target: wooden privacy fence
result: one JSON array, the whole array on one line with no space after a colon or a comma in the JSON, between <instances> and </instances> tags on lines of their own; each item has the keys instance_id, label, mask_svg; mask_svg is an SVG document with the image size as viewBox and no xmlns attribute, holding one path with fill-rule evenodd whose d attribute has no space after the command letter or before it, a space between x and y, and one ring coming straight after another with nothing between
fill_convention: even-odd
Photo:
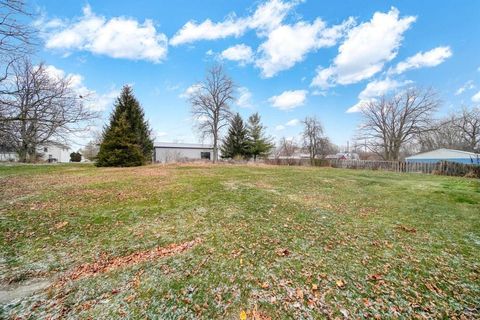
<instances>
[{"instance_id":1,"label":"wooden privacy fence","mask_svg":"<svg viewBox=\"0 0 480 320\"><path fill-rule=\"evenodd\" d=\"M480 166L476 165L463 164L454 162L443 161L433 162L417 162L395 161L356 160L331 160L330 163L332 167L339 168L360 169L383 170L396 172L421 173L455 176L462 176L469 175L477 177L480 177Z\"/></svg>"},{"instance_id":2,"label":"wooden privacy fence","mask_svg":"<svg viewBox=\"0 0 480 320\"><path fill-rule=\"evenodd\" d=\"M284 165L305 166L321 166L325 167L326 166L330 168L331 164L328 160L322 159L314 159L313 164L310 159L302 158L303 159L285 158L277 158L275 159L266 159L263 163L274 165Z\"/></svg>"},{"instance_id":3,"label":"wooden privacy fence","mask_svg":"<svg viewBox=\"0 0 480 320\"><path fill-rule=\"evenodd\" d=\"M327 160L315 159L313 163L308 159L268 159L265 163L279 165L328 166L336 168L355 169L382 170L395 172L420 173L454 176L463 176L480 178L480 165L475 165L463 164L454 162L442 161L431 163L396 161L359 160L341 160L335 159Z\"/></svg>"}]
</instances>

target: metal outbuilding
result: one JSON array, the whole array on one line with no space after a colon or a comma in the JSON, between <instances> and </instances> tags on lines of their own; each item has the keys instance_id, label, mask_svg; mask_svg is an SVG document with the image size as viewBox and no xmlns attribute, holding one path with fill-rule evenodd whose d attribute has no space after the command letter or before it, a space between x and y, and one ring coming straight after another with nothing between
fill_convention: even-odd
<instances>
[{"instance_id":1,"label":"metal outbuilding","mask_svg":"<svg viewBox=\"0 0 480 320\"><path fill-rule=\"evenodd\" d=\"M467 164L473 164L480 165L480 154L458 150L448 149L441 148L443 149L439 149L417 154L406 158L405 160L408 162L434 163L441 161L446 161Z\"/></svg>"},{"instance_id":2,"label":"metal outbuilding","mask_svg":"<svg viewBox=\"0 0 480 320\"><path fill-rule=\"evenodd\" d=\"M213 160L213 145L205 144L181 143L155 142L154 147L153 162L160 162L164 163L171 162L183 161L196 160Z\"/></svg>"}]
</instances>

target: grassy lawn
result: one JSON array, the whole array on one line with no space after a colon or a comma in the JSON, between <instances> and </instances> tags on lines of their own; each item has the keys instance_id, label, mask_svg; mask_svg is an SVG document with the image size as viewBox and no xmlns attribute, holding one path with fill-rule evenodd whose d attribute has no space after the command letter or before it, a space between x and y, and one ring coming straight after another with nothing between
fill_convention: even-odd
<instances>
[{"instance_id":1,"label":"grassy lawn","mask_svg":"<svg viewBox=\"0 0 480 320\"><path fill-rule=\"evenodd\" d=\"M30 318L63 317L103 319L122 318L237 319L245 312L248 318L266 319L293 318L413 318L479 318L480 312L480 180L424 175L323 168L219 165L148 166L141 168L97 168L87 165L0 166L0 205L1 249L0 282L4 285L16 286L29 279L49 278L53 285L39 292L3 305L0 312L0 318L19 317Z\"/></svg>"}]
</instances>

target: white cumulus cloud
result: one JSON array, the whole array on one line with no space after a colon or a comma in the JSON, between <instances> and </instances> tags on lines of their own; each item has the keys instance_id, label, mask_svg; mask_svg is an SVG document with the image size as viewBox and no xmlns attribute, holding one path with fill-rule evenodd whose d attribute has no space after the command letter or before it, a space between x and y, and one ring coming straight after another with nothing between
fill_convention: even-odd
<instances>
[{"instance_id":1,"label":"white cumulus cloud","mask_svg":"<svg viewBox=\"0 0 480 320\"><path fill-rule=\"evenodd\" d=\"M288 13L296 4L296 2L286 2L278 0L270 0L258 6L254 13L250 16L238 18L235 14L230 14L224 21L218 22L214 22L208 19L200 23L192 20L187 22L170 40L170 44L174 46L190 43L202 40L211 40L220 39L232 36L238 37L244 34L247 30L256 29L259 34L267 32L280 24Z\"/></svg>"},{"instance_id":2,"label":"white cumulus cloud","mask_svg":"<svg viewBox=\"0 0 480 320\"><path fill-rule=\"evenodd\" d=\"M298 119L294 119L290 120L284 125L289 126L297 126L300 122L300 120Z\"/></svg>"},{"instance_id":3,"label":"white cumulus cloud","mask_svg":"<svg viewBox=\"0 0 480 320\"><path fill-rule=\"evenodd\" d=\"M42 37L45 39L45 48L62 51L68 54L75 50L88 51L95 54L104 55L115 58L121 58L135 60L145 60L157 63L166 57L168 44L166 35L157 31L152 21L147 19L142 23L132 18L122 17L115 17L110 19L93 13L90 6L86 5L83 9L83 16L69 21L59 21L57 18L49 21L37 21L37 25L41 30Z\"/></svg>"},{"instance_id":4,"label":"white cumulus cloud","mask_svg":"<svg viewBox=\"0 0 480 320\"><path fill-rule=\"evenodd\" d=\"M452 52L449 46L445 46L443 47L438 47L426 52L420 52L416 54L397 64L395 68L390 72L396 74L400 74L408 70L413 69L417 69L427 67L433 67L438 65L442 63L447 59L452 56Z\"/></svg>"},{"instance_id":5,"label":"white cumulus cloud","mask_svg":"<svg viewBox=\"0 0 480 320\"><path fill-rule=\"evenodd\" d=\"M238 62L242 65L244 65L251 62L253 58L253 53L252 48L244 44L239 44L234 46L233 46L226 49L221 53L221 57L224 59L230 60Z\"/></svg>"},{"instance_id":6,"label":"white cumulus cloud","mask_svg":"<svg viewBox=\"0 0 480 320\"><path fill-rule=\"evenodd\" d=\"M318 68L316 77L312 81L311 85L326 88L340 84L352 84L371 77L382 70L385 64L395 58L402 41L404 32L409 29L412 23L417 19L413 16L401 17L399 12L396 8L392 8L388 13L376 12L370 21L361 24L349 30L347 34L346 39L339 47L338 54L335 58L332 65L327 68Z\"/></svg>"},{"instance_id":7,"label":"white cumulus cloud","mask_svg":"<svg viewBox=\"0 0 480 320\"><path fill-rule=\"evenodd\" d=\"M472 80L469 80L461 87L455 92L455 95L459 95L468 90L474 89L475 87L475 86Z\"/></svg>"},{"instance_id":8,"label":"white cumulus cloud","mask_svg":"<svg viewBox=\"0 0 480 320\"><path fill-rule=\"evenodd\" d=\"M288 110L293 109L300 106L304 104L306 99L307 94L307 90L293 90L289 91L285 91L279 95L273 96L268 100L272 106L281 110Z\"/></svg>"},{"instance_id":9,"label":"white cumulus cloud","mask_svg":"<svg viewBox=\"0 0 480 320\"><path fill-rule=\"evenodd\" d=\"M237 89L239 95L236 101L236 104L241 107L246 108L252 108L253 106L251 101L252 95L248 88L245 87L241 87Z\"/></svg>"},{"instance_id":10,"label":"white cumulus cloud","mask_svg":"<svg viewBox=\"0 0 480 320\"><path fill-rule=\"evenodd\" d=\"M479 91L474 95L473 95L471 99L473 102L480 103L480 91Z\"/></svg>"},{"instance_id":11,"label":"white cumulus cloud","mask_svg":"<svg viewBox=\"0 0 480 320\"><path fill-rule=\"evenodd\" d=\"M239 45L228 48L221 53L221 58L237 61L243 66L255 59L255 66L260 69L263 77L273 77L279 72L291 68L297 63L303 61L308 53L324 47L330 47L336 44L354 24L354 19L350 18L341 24L328 27L324 21L318 18L311 22L300 20L293 24L286 24L284 20L290 12L300 1L269 0L258 6L253 13L245 17L237 17L233 12L221 22L214 22L210 18L200 23L193 21L189 21L170 39L170 44L175 46L202 40L212 40L230 37L240 37L249 30L255 30L257 36L263 41L257 51L257 57L255 57L251 48L244 45Z\"/></svg>"},{"instance_id":12,"label":"white cumulus cloud","mask_svg":"<svg viewBox=\"0 0 480 320\"><path fill-rule=\"evenodd\" d=\"M312 23L301 21L291 25L281 25L269 32L267 40L260 45L259 49L260 57L256 62L256 66L261 69L262 76L267 77L271 77L283 70L289 69L297 63L305 59L306 54L323 47L330 47L336 44L339 38L343 36L345 32L355 21L351 18L339 25L327 28L325 22L318 18Z\"/></svg>"},{"instance_id":13,"label":"white cumulus cloud","mask_svg":"<svg viewBox=\"0 0 480 320\"><path fill-rule=\"evenodd\" d=\"M382 80L375 80L368 83L364 90L361 91L358 97L359 101L353 106L348 109L347 112L348 113L360 112L363 106L368 103L375 100L379 97L383 96L392 91L399 88L411 83L411 81L402 81L402 82L388 78Z\"/></svg>"},{"instance_id":14,"label":"white cumulus cloud","mask_svg":"<svg viewBox=\"0 0 480 320\"><path fill-rule=\"evenodd\" d=\"M106 110L109 106L113 105L114 100L120 94L120 90L116 87L112 87L108 92L103 93L99 93L94 90L88 88L84 83L84 78L80 74L72 73L68 73L63 70L52 65L46 65L45 68L50 77L58 79L63 78L68 80L71 88L80 96L84 99L84 103L87 108L93 111L102 111Z\"/></svg>"},{"instance_id":15,"label":"white cumulus cloud","mask_svg":"<svg viewBox=\"0 0 480 320\"><path fill-rule=\"evenodd\" d=\"M190 86L189 86L185 91L178 96L181 98L188 98L193 94L199 91L201 87L201 85L199 84L194 84Z\"/></svg>"}]
</instances>

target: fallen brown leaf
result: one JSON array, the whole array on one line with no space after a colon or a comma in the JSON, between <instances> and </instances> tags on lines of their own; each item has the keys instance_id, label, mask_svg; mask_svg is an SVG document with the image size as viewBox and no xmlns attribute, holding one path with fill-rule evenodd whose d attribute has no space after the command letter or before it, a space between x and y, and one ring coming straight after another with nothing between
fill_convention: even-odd
<instances>
[{"instance_id":1,"label":"fallen brown leaf","mask_svg":"<svg viewBox=\"0 0 480 320\"><path fill-rule=\"evenodd\" d=\"M276 254L279 256L288 256L290 253L291 252L287 249L283 248L280 248L276 250Z\"/></svg>"},{"instance_id":2,"label":"fallen brown leaf","mask_svg":"<svg viewBox=\"0 0 480 320\"><path fill-rule=\"evenodd\" d=\"M368 279L374 281L380 280L382 279L382 275L378 273L376 274L374 274L368 275Z\"/></svg>"},{"instance_id":3,"label":"fallen brown leaf","mask_svg":"<svg viewBox=\"0 0 480 320\"><path fill-rule=\"evenodd\" d=\"M62 221L64 222L60 222L54 225L55 229L60 229L68 225L68 222L66 221Z\"/></svg>"},{"instance_id":4,"label":"fallen brown leaf","mask_svg":"<svg viewBox=\"0 0 480 320\"><path fill-rule=\"evenodd\" d=\"M342 279L338 279L337 281L336 279L336 283L337 287L341 288L342 290L346 285L346 284Z\"/></svg>"},{"instance_id":5,"label":"fallen brown leaf","mask_svg":"<svg viewBox=\"0 0 480 320\"><path fill-rule=\"evenodd\" d=\"M298 288L296 291L296 294L297 298L303 300L304 296L304 293L302 289Z\"/></svg>"}]
</instances>

